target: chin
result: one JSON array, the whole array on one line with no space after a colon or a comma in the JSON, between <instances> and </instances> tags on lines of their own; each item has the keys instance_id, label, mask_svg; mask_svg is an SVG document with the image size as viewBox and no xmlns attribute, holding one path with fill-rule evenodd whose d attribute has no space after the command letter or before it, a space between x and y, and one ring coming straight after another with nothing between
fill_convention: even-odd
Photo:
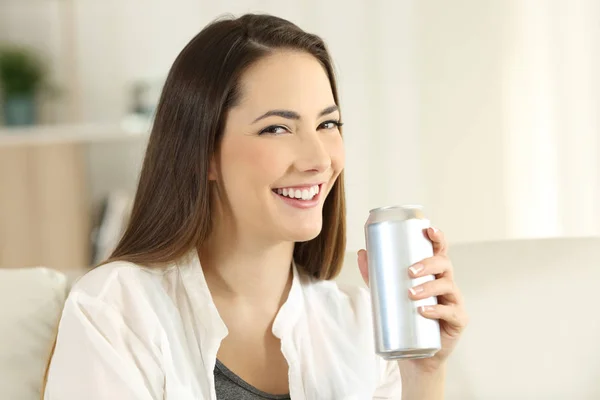
<instances>
[{"instance_id":1,"label":"chin","mask_svg":"<svg viewBox=\"0 0 600 400\"><path fill-rule=\"evenodd\" d=\"M294 242L304 242L309 241L317 237L321 232L322 228L322 224L320 222L311 226L305 226L300 228L302 229L298 229L292 230L286 229L286 233L288 234L284 235Z\"/></svg>"}]
</instances>

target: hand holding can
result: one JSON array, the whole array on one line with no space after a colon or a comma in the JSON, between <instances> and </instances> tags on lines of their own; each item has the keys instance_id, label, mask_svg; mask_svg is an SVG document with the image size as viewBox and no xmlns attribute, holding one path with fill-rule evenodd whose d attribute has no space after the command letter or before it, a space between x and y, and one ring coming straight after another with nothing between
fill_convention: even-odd
<instances>
[{"instance_id":1,"label":"hand holding can","mask_svg":"<svg viewBox=\"0 0 600 400\"><path fill-rule=\"evenodd\" d=\"M376 352L385 359L407 359L411 365L425 372L435 371L444 364L458 342L468 322L463 297L454 279L454 269L448 254L448 244L443 233L431 227L420 206L396 206L372 210L365 226L368 252L364 250L358 251L358 266L365 282L370 287L373 312L373 327ZM424 321L435 321L431 325Z\"/></svg>"}]
</instances>

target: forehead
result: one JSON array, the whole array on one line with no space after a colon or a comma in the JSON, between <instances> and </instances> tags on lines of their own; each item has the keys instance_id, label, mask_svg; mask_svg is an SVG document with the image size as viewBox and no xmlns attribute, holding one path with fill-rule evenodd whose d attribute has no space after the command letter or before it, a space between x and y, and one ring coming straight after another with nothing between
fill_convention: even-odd
<instances>
[{"instance_id":1,"label":"forehead","mask_svg":"<svg viewBox=\"0 0 600 400\"><path fill-rule=\"evenodd\" d=\"M335 103L330 83L324 68L314 56L304 52L284 50L276 52L259 60L245 71L240 80L241 95L239 106L251 113L263 112L270 109L288 109L303 113L317 112Z\"/></svg>"}]
</instances>

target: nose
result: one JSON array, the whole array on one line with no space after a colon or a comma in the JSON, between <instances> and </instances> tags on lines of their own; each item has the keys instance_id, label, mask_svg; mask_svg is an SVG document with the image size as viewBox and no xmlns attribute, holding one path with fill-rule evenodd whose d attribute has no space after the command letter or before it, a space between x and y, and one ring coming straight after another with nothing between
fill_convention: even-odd
<instances>
[{"instance_id":1,"label":"nose","mask_svg":"<svg viewBox=\"0 0 600 400\"><path fill-rule=\"evenodd\" d=\"M331 166L331 156L323 140L322 135L318 131L302 135L298 135L299 141L298 156L296 159L296 168L302 172L316 172L321 173L327 171Z\"/></svg>"}]
</instances>

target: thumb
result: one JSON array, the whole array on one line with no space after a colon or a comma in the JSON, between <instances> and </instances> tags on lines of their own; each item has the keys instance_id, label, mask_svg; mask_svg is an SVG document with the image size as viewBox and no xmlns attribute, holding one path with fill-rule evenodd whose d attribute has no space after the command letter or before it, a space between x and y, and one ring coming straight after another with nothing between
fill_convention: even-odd
<instances>
[{"instance_id":1,"label":"thumb","mask_svg":"<svg viewBox=\"0 0 600 400\"><path fill-rule=\"evenodd\" d=\"M357 258L359 269L360 272L366 285L368 286L369 282L368 269L368 263L367 254L366 250L362 249L360 250L359 250L357 254Z\"/></svg>"}]
</instances>

